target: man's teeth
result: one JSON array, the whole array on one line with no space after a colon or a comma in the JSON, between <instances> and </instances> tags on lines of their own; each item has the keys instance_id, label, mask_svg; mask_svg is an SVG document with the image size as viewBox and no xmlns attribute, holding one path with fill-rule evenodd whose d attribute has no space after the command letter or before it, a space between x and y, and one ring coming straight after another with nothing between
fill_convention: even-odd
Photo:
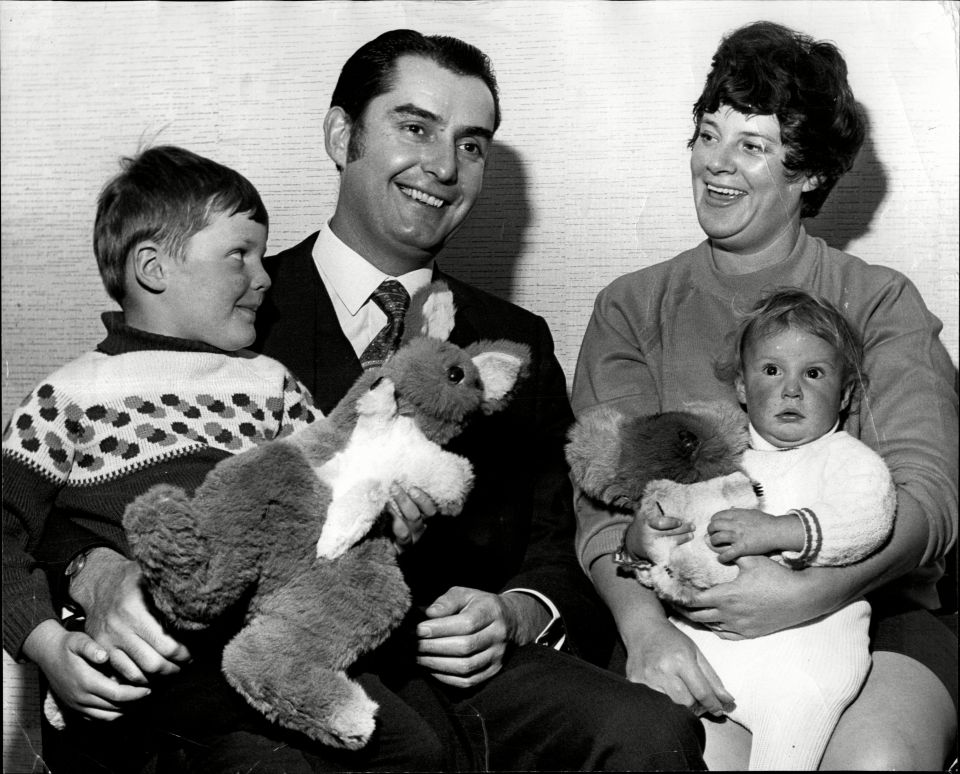
<instances>
[{"instance_id":1,"label":"man's teeth","mask_svg":"<svg viewBox=\"0 0 960 774\"><path fill-rule=\"evenodd\" d=\"M403 186L400 186L401 191L410 197L418 201L439 209L441 207L445 204L442 200L416 189Z\"/></svg>"},{"instance_id":2,"label":"man's teeth","mask_svg":"<svg viewBox=\"0 0 960 774\"><path fill-rule=\"evenodd\" d=\"M708 184L707 187L710 192L726 196L733 197L743 195L744 192L737 189L719 187L714 185Z\"/></svg>"}]
</instances>

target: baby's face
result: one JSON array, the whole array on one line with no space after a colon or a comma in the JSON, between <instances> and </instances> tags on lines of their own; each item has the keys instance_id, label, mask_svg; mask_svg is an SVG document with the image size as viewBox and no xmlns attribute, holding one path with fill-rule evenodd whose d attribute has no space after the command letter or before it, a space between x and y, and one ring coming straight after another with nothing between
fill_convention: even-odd
<instances>
[{"instance_id":1,"label":"baby's face","mask_svg":"<svg viewBox=\"0 0 960 774\"><path fill-rule=\"evenodd\" d=\"M744 352L742 371L735 384L739 400L746 405L750 420L757 432L770 443L780 448L791 448L813 441L828 432L837 420L839 412L849 402L849 390L844 390L841 358L835 348L825 340L799 329L788 328L749 343Z\"/></svg>"},{"instance_id":2,"label":"baby's face","mask_svg":"<svg viewBox=\"0 0 960 774\"><path fill-rule=\"evenodd\" d=\"M228 214L221 212L214 215L207 226L189 238L185 244L182 259L172 262L172 273L165 291L169 325L176 330L164 331L169 335L206 343L227 351L234 351L250 345L254 342L256 313L271 282L261 264L266 248L267 228L250 218L248 213Z\"/></svg>"}]
</instances>

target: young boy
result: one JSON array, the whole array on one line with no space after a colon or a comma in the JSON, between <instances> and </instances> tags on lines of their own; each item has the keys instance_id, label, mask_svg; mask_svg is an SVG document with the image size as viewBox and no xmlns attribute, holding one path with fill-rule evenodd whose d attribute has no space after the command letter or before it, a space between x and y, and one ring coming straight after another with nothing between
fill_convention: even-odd
<instances>
[{"instance_id":1,"label":"young boy","mask_svg":"<svg viewBox=\"0 0 960 774\"><path fill-rule=\"evenodd\" d=\"M85 632L64 629L46 577L33 553L45 529L83 528L104 545L129 556L121 521L126 504L161 480L193 490L219 460L309 425L316 418L308 391L277 361L243 350L254 341L256 313L271 282L262 267L268 229L268 214L255 188L237 172L181 148L154 147L123 163L123 170L107 184L100 195L94 229L94 249L105 288L124 311L103 313L107 336L96 348L54 372L23 401L3 434L3 647L15 658L36 663L82 737L106 733L120 750L123 723L77 723L80 715L103 721L136 715L151 687L131 678L131 664L108 658L107 651ZM187 650L171 639L175 660L186 660ZM67 571L82 576L83 555ZM70 771L95 764L73 758Z\"/></svg>"},{"instance_id":2,"label":"young boy","mask_svg":"<svg viewBox=\"0 0 960 774\"><path fill-rule=\"evenodd\" d=\"M729 563L748 556L775 555L790 567L853 564L880 548L892 529L896 501L892 481L880 456L838 427L856 400L866 412L861 342L838 309L800 290L782 289L761 300L743 320L737 332L733 361L717 368L720 378L732 378L739 401L747 407L751 445L742 459L745 472L762 487L761 510L731 509L714 515L708 527L709 541L721 562ZM840 714L858 693L869 670L869 604L863 598L811 623L753 639L725 640L709 629L674 615L672 622L692 639L735 700L736 707L727 715L752 731L750 769L816 769ZM715 720L706 721L708 764L711 733L717 731ZM676 522L655 524L665 530Z\"/></svg>"}]
</instances>

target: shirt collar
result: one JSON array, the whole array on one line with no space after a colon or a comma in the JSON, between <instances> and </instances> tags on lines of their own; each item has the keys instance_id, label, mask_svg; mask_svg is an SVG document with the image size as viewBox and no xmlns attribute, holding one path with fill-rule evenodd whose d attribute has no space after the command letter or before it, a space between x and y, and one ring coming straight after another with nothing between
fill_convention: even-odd
<instances>
[{"instance_id":1,"label":"shirt collar","mask_svg":"<svg viewBox=\"0 0 960 774\"><path fill-rule=\"evenodd\" d=\"M182 339L149 332L128 325L122 312L108 311L101 314L101 319L107 331L107 337L97 345L96 349L104 354L115 355L144 351L161 351L198 352L213 353L236 357L241 356L242 350L235 352L228 352L200 341Z\"/></svg>"},{"instance_id":2,"label":"shirt collar","mask_svg":"<svg viewBox=\"0 0 960 774\"><path fill-rule=\"evenodd\" d=\"M321 229L313 250L314 261L329 291L337 296L351 316L356 315L382 281L389 278L395 279L401 283L411 296L417 291L431 282L434 269L433 259L426 266L396 277L391 277L375 267L336 236L327 222Z\"/></svg>"},{"instance_id":3,"label":"shirt collar","mask_svg":"<svg viewBox=\"0 0 960 774\"><path fill-rule=\"evenodd\" d=\"M765 439L759 434L751 423L749 423L750 445L752 449L763 451L788 451L793 450L775 446ZM826 438L836 432L839 426L839 418L832 428L820 438ZM807 446L811 443L815 443L820 440L819 438L802 446ZM792 447L794 449L803 447Z\"/></svg>"}]
</instances>

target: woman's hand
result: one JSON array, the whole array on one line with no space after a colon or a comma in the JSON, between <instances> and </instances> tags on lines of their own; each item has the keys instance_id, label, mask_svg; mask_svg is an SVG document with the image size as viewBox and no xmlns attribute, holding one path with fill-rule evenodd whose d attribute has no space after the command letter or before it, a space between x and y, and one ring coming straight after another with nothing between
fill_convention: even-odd
<instances>
[{"instance_id":1,"label":"woman's hand","mask_svg":"<svg viewBox=\"0 0 960 774\"><path fill-rule=\"evenodd\" d=\"M726 639L751 638L764 635L803 623L835 609L839 601L829 579L821 575L819 579L814 573L823 573L823 569L799 571L791 570L766 557L745 556L735 562L741 571L736 579L693 594L684 614L689 619L707 626Z\"/></svg>"},{"instance_id":2,"label":"woman's hand","mask_svg":"<svg viewBox=\"0 0 960 774\"><path fill-rule=\"evenodd\" d=\"M692 640L670 623L666 622L646 628L642 635L630 638L625 676L631 681L645 684L668 695L674 702L686 707L699 716L706 713L716 716L721 716L733 709L734 698L726 689L718 676Z\"/></svg>"},{"instance_id":3,"label":"woman's hand","mask_svg":"<svg viewBox=\"0 0 960 774\"><path fill-rule=\"evenodd\" d=\"M660 543L665 539L672 538L674 544L679 545L693 539L694 527L691 522L684 522L676 518L661 514L644 517L638 514L627 528L624 545L629 553L638 558L649 558L655 544Z\"/></svg>"}]
</instances>

